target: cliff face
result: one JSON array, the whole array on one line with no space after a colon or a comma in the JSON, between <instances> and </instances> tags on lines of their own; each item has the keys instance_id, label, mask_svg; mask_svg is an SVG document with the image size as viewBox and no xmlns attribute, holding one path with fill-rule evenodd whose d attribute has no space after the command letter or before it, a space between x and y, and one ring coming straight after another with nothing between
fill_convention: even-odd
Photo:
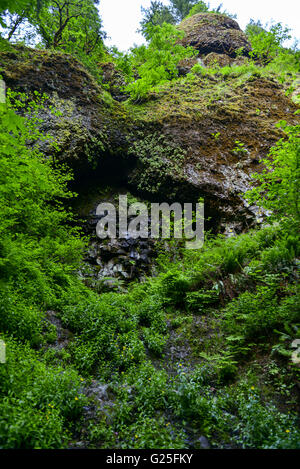
<instances>
[{"instance_id":1,"label":"cliff face","mask_svg":"<svg viewBox=\"0 0 300 469\"><path fill-rule=\"evenodd\" d=\"M282 135L275 125L281 118L296 124L296 105L286 96L282 87L272 79L264 78L256 72L245 74L208 74L169 83L160 91L152 94L147 102L137 105L118 103L97 85L91 77L74 58L60 54L21 48L0 55L1 73L9 88L32 95L35 90L48 96L40 116L43 120L41 131L55 136L58 142L58 149L50 148L43 142L43 151L59 160L66 161L74 168L78 182L88 173L90 185L94 175L97 184L100 178L107 183L108 179L115 183L120 181L141 197L151 200L189 202L196 201L201 197L205 198L206 214L218 228L229 223L239 231L252 223L255 218L255 207L248 207L243 198L243 193L248 189L252 173L261 169L261 159L267 155L270 148Z\"/></svg>"},{"instance_id":2,"label":"cliff face","mask_svg":"<svg viewBox=\"0 0 300 469\"><path fill-rule=\"evenodd\" d=\"M105 156L118 153L125 141L122 130L125 124L124 111L109 95L102 90L88 73L73 57L59 53L35 50L22 47L18 47L0 54L0 64L1 74L8 88L21 93L25 93L31 98L37 99L34 92L47 95L44 107L38 116L42 119L41 132L54 136L59 148L55 149L42 142L42 150L57 160L66 161L74 168L82 171L88 166L94 165Z\"/></svg>"},{"instance_id":3,"label":"cliff face","mask_svg":"<svg viewBox=\"0 0 300 469\"><path fill-rule=\"evenodd\" d=\"M297 121L294 114L296 107L285 95L281 87L274 81L253 75L242 79L235 77L216 76L199 77L192 82L180 82L172 84L159 93L153 95L153 99L142 106L134 106L132 110L136 120L137 136L133 148L137 162L137 167L130 177L130 182L147 192L174 200L187 201L203 196L205 200L207 215L212 216L214 221L240 223L240 228L246 222L250 223L254 212L243 202L243 193L248 189L252 173L261 170L260 160L267 155L270 147L282 136L275 125L281 118L293 122Z\"/></svg>"}]
</instances>

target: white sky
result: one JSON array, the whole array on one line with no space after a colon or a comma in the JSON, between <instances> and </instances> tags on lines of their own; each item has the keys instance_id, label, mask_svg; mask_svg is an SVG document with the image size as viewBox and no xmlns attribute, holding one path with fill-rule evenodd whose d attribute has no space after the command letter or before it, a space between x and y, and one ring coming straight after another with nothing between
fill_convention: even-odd
<instances>
[{"instance_id":1,"label":"white sky","mask_svg":"<svg viewBox=\"0 0 300 469\"><path fill-rule=\"evenodd\" d=\"M292 29L292 35L300 40L300 0L210 0L210 5L212 8L216 7L222 2L223 8L232 13L237 14L237 20L241 28L244 29L251 18L256 20L260 19L263 24L271 21L280 22ZM110 37L105 43L109 46L115 45L121 50L127 50L135 44L141 45L144 41L142 36L136 32L139 27L139 23L141 19L141 6L146 7L150 6L151 0L100 0L100 12L104 25L104 29ZM161 0L164 4L169 5L168 0Z\"/></svg>"}]
</instances>

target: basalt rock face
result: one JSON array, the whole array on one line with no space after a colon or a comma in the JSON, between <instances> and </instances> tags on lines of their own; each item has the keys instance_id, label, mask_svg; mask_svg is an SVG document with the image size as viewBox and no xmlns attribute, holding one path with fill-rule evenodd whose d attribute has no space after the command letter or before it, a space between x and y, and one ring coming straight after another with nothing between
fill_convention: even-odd
<instances>
[{"instance_id":1,"label":"basalt rock face","mask_svg":"<svg viewBox=\"0 0 300 469\"><path fill-rule=\"evenodd\" d=\"M85 259L89 266L89 270L82 273L88 284L101 290L118 288L122 285L134 280L140 280L154 274L154 261L157 256L157 247L151 238L139 239L132 238L129 234L125 237L121 239L117 238L113 239L99 240L96 235L96 226L99 218L92 213L87 218L86 226L90 226L88 233L91 237L91 241Z\"/></svg>"},{"instance_id":2,"label":"basalt rock face","mask_svg":"<svg viewBox=\"0 0 300 469\"><path fill-rule=\"evenodd\" d=\"M84 171L87 167L95 165L95 161L100 161L101 157L113 154L117 154L125 143L123 130L125 123L123 110L109 95L105 94L88 72L72 56L48 51L40 51L22 47L15 47L8 51L0 53L0 63L1 73L8 88L21 93L26 93L31 99L40 100L34 93L36 92L47 97L38 117L43 121L39 129L47 135L54 136L59 147L55 149L47 142L41 142L41 148L45 154L50 156L57 160L66 162L79 171Z\"/></svg>"},{"instance_id":3,"label":"basalt rock face","mask_svg":"<svg viewBox=\"0 0 300 469\"><path fill-rule=\"evenodd\" d=\"M275 124L282 119L292 124L300 119L293 114L298 107L285 94L283 88L274 80L261 77L259 73L246 75L217 73L169 83L159 92L152 93L147 101L136 105L119 103L102 90L75 59L66 55L23 48L17 48L0 55L1 73L9 88L32 95L36 91L47 94L48 98L40 112L42 132L55 136L58 142L58 151L43 142L45 153L70 164L74 168L77 182L101 186L110 182L121 183L135 195L139 195L143 199L161 202L197 202L201 196L205 199L206 215L211 218L216 231L227 224L236 225L238 231L250 225L255 219L255 208L248 207L242 194L250 187L251 174L262 169L261 161L268 153L271 146L282 136Z\"/></svg>"},{"instance_id":4,"label":"basalt rock face","mask_svg":"<svg viewBox=\"0 0 300 469\"><path fill-rule=\"evenodd\" d=\"M248 55L251 49L251 46L246 37L235 20L224 15L220 14L205 13L201 13L185 19L179 26L180 29L185 32L185 35L181 42L185 46L191 46L198 50L200 55L206 55L212 52L220 54L225 54L231 57L236 57L236 51L243 48L243 54Z\"/></svg>"},{"instance_id":5,"label":"basalt rock face","mask_svg":"<svg viewBox=\"0 0 300 469\"><path fill-rule=\"evenodd\" d=\"M141 280L155 273L155 260L157 256L158 248L157 241L149 237L141 239L133 237L129 231L123 233L119 238L119 213L118 204L120 195L129 197L128 204L139 201L131 195L126 188L116 186L112 187L106 187L104 191L100 188L92 190L84 189L74 203L74 210L78 217L78 222L81 226L84 233L90 240L89 246L85 256L85 262L82 267L80 273L86 284L97 290L101 291L117 289L121 290L127 283L137 279ZM112 238L108 237L104 239L100 239L97 235L96 230L97 224L102 220L103 216L97 214L97 208L101 203L112 204L116 209L116 236ZM128 215L128 224L135 220L135 216ZM151 220L149 212L148 223L150 227Z\"/></svg>"},{"instance_id":6,"label":"basalt rock face","mask_svg":"<svg viewBox=\"0 0 300 469\"><path fill-rule=\"evenodd\" d=\"M295 124L299 119L294 114L297 108L286 96L281 86L273 80L254 75L242 78L232 76L226 77L217 74L197 78L190 82L174 82L161 91L152 95L152 99L142 105L133 106L133 114L136 119L135 130L129 152L136 161L136 168L130 173L129 183L149 198L159 196L160 200L184 202L194 202L202 196L205 201L206 216L211 217L215 227L225 226L230 224L239 231L252 224L256 217L257 208L248 206L244 199L244 192L250 188L251 173L262 170L261 160L267 156L270 148L282 135L275 124L282 119Z\"/></svg>"}]
</instances>

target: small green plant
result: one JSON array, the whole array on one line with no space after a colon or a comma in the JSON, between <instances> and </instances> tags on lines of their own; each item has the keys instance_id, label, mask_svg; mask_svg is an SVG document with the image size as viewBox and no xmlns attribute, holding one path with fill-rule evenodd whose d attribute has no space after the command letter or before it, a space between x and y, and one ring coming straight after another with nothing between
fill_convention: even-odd
<instances>
[{"instance_id":1,"label":"small green plant","mask_svg":"<svg viewBox=\"0 0 300 469\"><path fill-rule=\"evenodd\" d=\"M187 293L186 298L187 308L195 313L205 313L206 309L211 306L216 304L219 300L219 295L218 291L214 290L200 290L196 292Z\"/></svg>"},{"instance_id":2,"label":"small green plant","mask_svg":"<svg viewBox=\"0 0 300 469\"><path fill-rule=\"evenodd\" d=\"M230 352L225 350L218 354L212 355L202 352L199 355L203 358L210 364L213 366L214 372L220 381L222 383L230 381L235 377L238 370L237 366L238 362L234 359L234 355Z\"/></svg>"},{"instance_id":3,"label":"small green plant","mask_svg":"<svg viewBox=\"0 0 300 469\"><path fill-rule=\"evenodd\" d=\"M243 143L238 140L236 140L235 143L236 146L233 148L232 153L233 153L238 156L238 155L243 154L247 154L248 152L247 148L246 148L244 143Z\"/></svg>"}]
</instances>

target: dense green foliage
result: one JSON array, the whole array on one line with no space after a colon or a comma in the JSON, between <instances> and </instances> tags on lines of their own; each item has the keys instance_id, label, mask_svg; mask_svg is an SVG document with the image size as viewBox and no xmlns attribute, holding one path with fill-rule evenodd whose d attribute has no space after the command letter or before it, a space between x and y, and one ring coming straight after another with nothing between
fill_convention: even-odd
<instances>
[{"instance_id":1,"label":"dense green foliage","mask_svg":"<svg viewBox=\"0 0 300 469\"><path fill-rule=\"evenodd\" d=\"M140 24L141 26L141 31L145 37L147 34L147 29L149 25L156 26L162 26L164 23L175 24L175 19L170 10L168 6L164 5L159 1L152 1L150 7L147 9L142 7L143 18Z\"/></svg>"},{"instance_id":2,"label":"dense green foliage","mask_svg":"<svg viewBox=\"0 0 300 469\"><path fill-rule=\"evenodd\" d=\"M282 49L282 45L286 40L291 39L288 28L284 28L281 23L275 24L270 27L269 31L258 26L254 26L250 23L248 26L248 30L246 31L250 40L253 49L252 53L252 57L267 61L276 56Z\"/></svg>"},{"instance_id":3,"label":"dense green foliage","mask_svg":"<svg viewBox=\"0 0 300 469\"><path fill-rule=\"evenodd\" d=\"M114 55L117 68L124 74L127 84L124 92L129 93L131 100L136 101L140 98L144 99L159 86L178 78L179 72L178 66L183 59L187 59L194 56L192 48L183 48L175 42L181 37L181 33L173 25L176 21L169 21L156 4L152 14L147 10L145 18L142 24L142 29L148 43L147 45L134 48L128 53L123 54L115 50ZM203 75L242 76L247 77L250 73L257 76L272 76L282 83L291 82L291 76L295 81L300 70L299 52L296 46L292 48L284 48L285 41L290 38L290 31L279 23L272 25L268 29L259 24L251 21L246 29L247 34L252 46L252 50L249 57L244 61L244 65L231 65L222 67L218 66L204 67L199 64L194 65L186 79L192 79L192 75ZM197 4L189 15L197 13L196 8L203 8Z\"/></svg>"},{"instance_id":4,"label":"dense green foliage","mask_svg":"<svg viewBox=\"0 0 300 469\"><path fill-rule=\"evenodd\" d=\"M75 234L60 223L70 217L65 211L49 202L69 195L64 186L66 178L36 151L28 151L24 141L34 137L35 126L32 109L30 121L17 116L10 106L1 109L2 131L1 160L5 168L1 181L1 201L5 214L1 223L1 330L8 349L7 363L0 366L1 386L0 446L4 448L63 448L79 428L87 398L83 393L92 375L108 382L116 405L109 411L110 426L100 408L81 435L94 446L129 448L182 448L191 445L191 436L184 422L211 439L213 445L249 448L298 448L299 435L294 415L280 412L275 406L276 400L286 393L286 385L293 388L299 369L281 365L281 380L277 362L273 359L262 377L264 382L278 377L271 395L260 384L255 358L258 348L264 353L274 350L289 357L291 352L279 343L278 332L285 335L286 346L290 340L285 332L299 326L299 298L296 293L295 257L299 256L299 239L283 226L271 226L259 231L226 240L222 237L208 240L202 251L182 251L182 261L170 265L167 260L169 253L162 253L160 276L143 284L133 286L127 294L113 293L98 295L81 284L72 274L80 253L80 243ZM170 376L162 369L153 367L152 359L163 361L171 326L172 330L180 330L186 347L191 347L191 355L197 364L190 368L189 361L174 362L175 373ZM51 343L56 340L57 330L46 318L45 311L55 307L64 326L75 335L66 350L52 348ZM193 332L193 318L205 316L211 325L202 329L203 346ZM209 332L211 327L219 331L213 341ZM23 97L11 96L19 107ZM38 344L45 344L40 352L33 350ZM219 308L224 301L227 305L223 313ZM231 287L238 295L232 301ZM265 406L266 394L270 402ZM18 157L13 151L18 147Z\"/></svg>"},{"instance_id":5,"label":"dense green foliage","mask_svg":"<svg viewBox=\"0 0 300 469\"><path fill-rule=\"evenodd\" d=\"M196 54L193 48L186 48L176 42L180 39L184 34L170 24L164 23L163 26L157 26L147 25L147 36L149 39L149 45L136 48L132 51L132 55L130 59L131 71L136 70L140 79L133 81L126 86L126 91L130 93L131 98L136 101L145 98L149 90L156 85L165 83L165 82L178 76L178 70L177 65L182 59L191 57Z\"/></svg>"},{"instance_id":6,"label":"dense green foliage","mask_svg":"<svg viewBox=\"0 0 300 469\"><path fill-rule=\"evenodd\" d=\"M101 77L97 68L97 62L101 61L106 55L103 44L103 39L105 35L102 28L102 22L97 9L98 0L46 0L48 1L28 2L16 2L16 7L9 5L2 15L2 21L4 28L4 37L13 42L25 42L25 44L37 45L42 48L60 50L73 55L77 58L98 78Z\"/></svg>"},{"instance_id":7,"label":"dense green foliage","mask_svg":"<svg viewBox=\"0 0 300 469\"><path fill-rule=\"evenodd\" d=\"M25 145L46 137L37 131L37 112L45 98L39 98L40 104L36 101L29 101L26 96L9 93L7 104L2 104L0 110L0 156L1 164L0 187L1 220L0 227L0 329L7 341L8 364L1 366L0 394L2 398L0 425L0 447L51 448L64 446L67 437L66 432L72 418L77 416L85 398L78 396L80 380L76 372L49 368L41 363L38 356L29 346L36 347L52 338L56 328L45 320L45 310L55 307L57 301L73 280L72 272L79 265L83 244L73 227L66 225L72 217L62 204L62 200L72 196L66 186L71 176L63 170L54 169L50 161L44 158L37 148ZM26 118L16 114L15 109L23 109L28 113ZM29 345L20 346L19 341ZM10 337L15 337L18 342L13 341Z\"/></svg>"},{"instance_id":8,"label":"dense green foliage","mask_svg":"<svg viewBox=\"0 0 300 469\"><path fill-rule=\"evenodd\" d=\"M75 225L68 201L76 196L67 187L73 176L63 165L55 166L51 158L46 158L39 148L39 141L50 141L55 151L57 142L40 131L40 110L49 105L47 96L19 94L8 90L6 104L0 104L0 340L6 342L7 360L0 367L0 448L71 448L79 441L89 448L139 449L144 448L180 449L200 447L199 436L205 436L215 448L300 449L297 390L300 374L298 365L291 360L294 340L300 339L299 266L300 245L299 236L299 127L281 121L278 125L285 135L271 150L264 162L266 169L255 176L256 185L246 196L268 213L267 224L243 234L231 237L207 235L203 249L192 251L178 246L162 249L157 260L157 275L141 283L131 283L127 291L106 293L89 288L79 277L86 242ZM175 80L194 83L198 76L227 80L234 78L238 86L253 77L271 77L288 86L287 94L293 91L292 81L299 71L299 52L282 47L288 32L279 24L267 31L258 23L247 29L254 53L241 65L204 67L197 63L185 77L178 77L178 63L194 56L194 50L176 43L183 35L170 23L209 7L202 2L172 1L172 21L165 18L170 14L159 2L152 2L150 15L146 12L144 28L148 43L125 54L115 52L114 62L125 78L125 89L131 100L125 104L133 109ZM1 2L2 24L10 11L12 21L24 17L42 36L42 47L58 49L80 57L93 71L103 51L101 21L92 1L72 1L67 12L60 1L31 1ZM146 171L140 187L157 194L159 181L145 188L147 172L177 170L185 157L184 149L168 145L161 135L154 134L133 142L129 152L139 154ZM236 156L245 152L244 144L236 139L233 151ZM174 160L174 166L162 165L161 155Z\"/></svg>"}]
</instances>

